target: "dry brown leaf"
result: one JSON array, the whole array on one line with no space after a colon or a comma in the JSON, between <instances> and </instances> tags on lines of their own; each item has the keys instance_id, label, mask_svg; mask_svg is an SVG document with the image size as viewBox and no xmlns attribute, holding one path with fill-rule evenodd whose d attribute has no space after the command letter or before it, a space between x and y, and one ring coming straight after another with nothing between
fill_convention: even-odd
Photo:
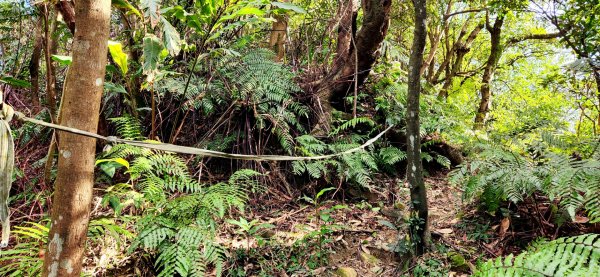
<instances>
[{"instance_id":1,"label":"dry brown leaf","mask_svg":"<svg viewBox=\"0 0 600 277\"><path fill-rule=\"evenodd\" d=\"M499 232L499 236L503 239L506 234L507 230L509 229L510 223L510 219L507 217L505 217L501 222Z\"/></svg>"},{"instance_id":2,"label":"dry brown leaf","mask_svg":"<svg viewBox=\"0 0 600 277\"><path fill-rule=\"evenodd\" d=\"M449 228L445 228L443 229L439 229L435 230L439 233L444 234L449 234L453 233L453 229Z\"/></svg>"},{"instance_id":3,"label":"dry brown leaf","mask_svg":"<svg viewBox=\"0 0 600 277\"><path fill-rule=\"evenodd\" d=\"M587 223L589 222L589 218L588 218L584 216L580 216L576 215L575 218L574 223L578 223L582 224Z\"/></svg>"}]
</instances>

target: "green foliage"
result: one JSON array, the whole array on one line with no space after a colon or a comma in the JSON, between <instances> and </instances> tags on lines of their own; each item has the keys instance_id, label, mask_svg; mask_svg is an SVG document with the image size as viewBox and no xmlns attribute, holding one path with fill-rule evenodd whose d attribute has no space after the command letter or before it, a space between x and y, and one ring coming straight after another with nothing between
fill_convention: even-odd
<instances>
[{"instance_id":1,"label":"green foliage","mask_svg":"<svg viewBox=\"0 0 600 277\"><path fill-rule=\"evenodd\" d=\"M307 174L314 179L323 178L332 184L336 177L364 187L369 187L372 174L378 169L377 164L377 158L386 159L382 161L387 164L393 164L393 161L398 161L402 159L402 156L390 156L392 150L387 150L387 156L383 155L379 158L375 153L362 150L350 154L344 155L336 159L332 159L311 161L294 161L292 164L293 173L297 175ZM311 156L329 154L326 152L342 152L360 146L359 143L341 141L330 144L326 144L312 136L307 135L296 138L299 145L298 150L303 155ZM398 148L398 153L403 153Z\"/></svg>"},{"instance_id":2,"label":"green foliage","mask_svg":"<svg viewBox=\"0 0 600 277\"><path fill-rule=\"evenodd\" d=\"M0 262L3 266L0 269L0 275L5 276L41 276L43 260L40 256L46 245L49 229L47 226L31 222L28 227L22 226L16 226L12 232L12 233L18 237L18 243L11 249L0 251Z\"/></svg>"},{"instance_id":3,"label":"green foliage","mask_svg":"<svg viewBox=\"0 0 600 277\"><path fill-rule=\"evenodd\" d=\"M596 234L588 234L572 237L564 237L553 241L542 243L538 243L529 251L524 252L516 256L510 255L506 257L501 257L486 262L478 266L478 269L474 276L596 276L600 275L600 236Z\"/></svg>"},{"instance_id":4,"label":"green foliage","mask_svg":"<svg viewBox=\"0 0 600 277\"><path fill-rule=\"evenodd\" d=\"M561 210L572 219L579 210L586 210L591 222L600 222L600 201L598 197L600 193L600 162L592 158L579 160L564 154L558 154L550 152L534 153L529 156L524 156L511 150L484 145L480 145L480 151L468 162L460 166L452 173L450 179L452 183L462 185L464 189L463 199L467 200L480 199L492 212L499 208L500 201L507 200L518 203L538 192L548 196L551 200L558 199Z\"/></svg>"},{"instance_id":5,"label":"green foliage","mask_svg":"<svg viewBox=\"0 0 600 277\"><path fill-rule=\"evenodd\" d=\"M119 183L108 188L102 203L110 205L118 215L126 208L131 207L142 209L142 216L136 227L137 234L130 248L130 252L140 249L149 250L157 254L156 265L160 276L172 276L176 274L182 276L202 276L210 264L215 265L220 273L225 257L225 249L214 240L219 220L224 218L228 211L232 209L243 211L247 198L246 191L259 189L257 178L260 174L252 170L243 169L232 174L228 181L211 185L203 184L191 177L185 161L177 155L121 144L113 147L104 153L98 164L119 163L129 177L128 183ZM141 138L141 129L139 123L130 117L126 116L120 118L112 119L121 135L130 138Z\"/></svg>"},{"instance_id":6,"label":"green foliage","mask_svg":"<svg viewBox=\"0 0 600 277\"><path fill-rule=\"evenodd\" d=\"M157 255L156 265L159 270L159 276L171 276L175 274L182 276L201 276L205 274L206 267L210 264L216 265L219 276L225 257L225 249L214 240L216 234L217 220L222 219L230 208L243 210L246 200L247 185L255 183L256 172L245 170L232 175L228 182L202 187L199 191L186 195L173 197L168 200L164 199L148 210L139 222L137 227L139 234L134 240L129 252L139 248L156 251Z\"/></svg>"},{"instance_id":7,"label":"green foliage","mask_svg":"<svg viewBox=\"0 0 600 277\"><path fill-rule=\"evenodd\" d=\"M12 234L17 237L17 242L14 247L9 249L0 251L0 276L41 276L45 249L46 249L49 232L49 223L45 225L33 222L27 222L22 225L14 227ZM106 236L112 238L118 245L127 240L131 239L133 235L113 219L107 218L98 218L90 220L87 237L91 240L96 241L102 240Z\"/></svg>"},{"instance_id":8,"label":"green foliage","mask_svg":"<svg viewBox=\"0 0 600 277\"><path fill-rule=\"evenodd\" d=\"M294 142L292 132L302 132L306 131L300 120L308 118L308 108L297 101L296 96L302 91L294 81L295 75L285 66L274 61L274 53L264 49L254 49L241 55L232 53L216 60L213 64L207 65L208 69L215 68L214 77L207 80L200 78L193 78L187 90L183 79L166 79L157 84L157 91L162 94L168 93L175 96L185 104L180 107L185 110L202 109L207 116L219 113L231 114L243 118L248 118L250 126L241 121L234 131L229 129L227 134L221 134L228 137L231 133L246 134L247 137L253 137L252 132L271 132L275 134L282 149L288 153L292 153Z\"/></svg>"}]
</instances>

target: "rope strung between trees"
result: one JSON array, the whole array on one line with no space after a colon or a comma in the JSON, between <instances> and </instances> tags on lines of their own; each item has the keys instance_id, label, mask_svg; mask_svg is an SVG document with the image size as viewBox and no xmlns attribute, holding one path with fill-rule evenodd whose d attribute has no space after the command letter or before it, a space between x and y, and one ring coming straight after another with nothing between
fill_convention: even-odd
<instances>
[{"instance_id":1,"label":"rope strung between trees","mask_svg":"<svg viewBox=\"0 0 600 277\"><path fill-rule=\"evenodd\" d=\"M163 151L211 157L241 160L268 161L304 161L329 159L353 153L362 150L371 145L380 138L394 126L392 124L383 131L359 146L348 150L332 154L315 156L248 155L228 153L204 149L150 141L137 141L118 138L114 136L104 136L94 133L78 129L50 123L25 116L23 113L16 111L9 105L2 101L2 97L0 94L0 103L1 107L0 114L0 221L2 224L2 235L0 244L0 248L8 246L10 230L8 200L9 193L12 183L12 174L14 166L14 143L8 122L12 120L13 117L18 120L35 124L75 134L102 140L112 144L119 143Z\"/></svg>"}]
</instances>

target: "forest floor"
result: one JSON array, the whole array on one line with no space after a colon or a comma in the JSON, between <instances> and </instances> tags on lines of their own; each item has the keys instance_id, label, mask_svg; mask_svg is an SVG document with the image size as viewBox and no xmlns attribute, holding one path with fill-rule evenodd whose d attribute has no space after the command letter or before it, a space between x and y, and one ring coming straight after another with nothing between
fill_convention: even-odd
<instances>
[{"instance_id":1,"label":"forest floor","mask_svg":"<svg viewBox=\"0 0 600 277\"><path fill-rule=\"evenodd\" d=\"M396 253L398 240L406 237L406 227L392 229L393 225L404 221L408 216L409 190L406 184L400 188L397 184L403 182L402 178L380 180L379 187L398 188L390 195L370 195L370 201L348 203L338 200L325 200L317 209L314 205L292 206L268 215L258 208L250 218L275 225L271 232L271 238L282 244L290 246L312 232L318 232L324 226L331 233L330 238L328 262L324 265L307 272L289 275L282 270L278 276L404 276L413 269L409 260L404 260ZM458 271L469 271L470 260L459 266L456 271L445 264L447 253L457 252L459 256L471 258L476 253L481 253L482 242L467 236L466 229L470 227L459 224L462 210L461 191L447 184L445 173L438 176L426 178L428 193L431 231L434 235L434 246L448 249L443 255L437 251L428 255L425 260L439 262L441 267L447 267L449 276L462 276ZM235 230L226 230L221 238L225 245L230 249L242 249L257 247L258 239L232 235ZM242 261L245 270L251 271L252 267L262 267L262 264L252 264L251 260ZM332 216L328 223L317 219L324 212ZM393 208L385 208L390 197L395 198Z\"/></svg>"}]
</instances>

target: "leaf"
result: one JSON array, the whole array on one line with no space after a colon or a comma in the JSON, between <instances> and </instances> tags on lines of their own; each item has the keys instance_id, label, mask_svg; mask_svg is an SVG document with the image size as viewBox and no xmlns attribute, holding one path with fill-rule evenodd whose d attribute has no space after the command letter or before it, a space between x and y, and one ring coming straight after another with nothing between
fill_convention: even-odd
<instances>
[{"instance_id":1,"label":"leaf","mask_svg":"<svg viewBox=\"0 0 600 277\"><path fill-rule=\"evenodd\" d=\"M72 62L72 58L71 56L53 55L52 56L52 60L56 61L60 64L64 66L67 66L71 64Z\"/></svg>"},{"instance_id":2,"label":"leaf","mask_svg":"<svg viewBox=\"0 0 600 277\"><path fill-rule=\"evenodd\" d=\"M128 12L125 14L134 14L142 18L142 16L140 12L132 5L126 0L112 0L111 2L113 6L119 9L125 10Z\"/></svg>"},{"instance_id":3,"label":"leaf","mask_svg":"<svg viewBox=\"0 0 600 277\"><path fill-rule=\"evenodd\" d=\"M378 220L378 224L379 223L383 225L392 229L393 230L397 230L397 227L392 223L386 220Z\"/></svg>"},{"instance_id":4,"label":"leaf","mask_svg":"<svg viewBox=\"0 0 600 277\"><path fill-rule=\"evenodd\" d=\"M180 51L181 47L181 42L180 35L176 29L163 17L161 17L162 25L163 23L164 38L167 50L168 50L170 55L172 56L176 56Z\"/></svg>"},{"instance_id":5,"label":"leaf","mask_svg":"<svg viewBox=\"0 0 600 277\"><path fill-rule=\"evenodd\" d=\"M284 10L289 10L302 14L306 13L306 10L296 5L291 3L279 2L271 2L271 5Z\"/></svg>"},{"instance_id":6,"label":"leaf","mask_svg":"<svg viewBox=\"0 0 600 277\"><path fill-rule=\"evenodd\" d=\"M27 88L31 87L31 83L27 81L23 80L8 76L0 78L0 82L7 84L14 87Z\"/></svg>"},{"instance_id":7,"label":"leaf","mask_svg":"<svg viewBox=\"0 0 600 277\"><path fill-rule=\"evenodd\" d=\"M113 41L109 41L108 44L109 51L113 60L119 67L124 77L127 74L128 70L128 58L127 54L123 52L122 45L121 43Z\"/></svg>"},{"instance_id":8,"label":"leaf","mask_svg":"<svg viewBox=\"0 0 600 277\"><path fill-rule=\"evenodd\" d=\"M143 56L144 60L143 65L143 73L147 74L157 69L158 67L158 63L160 59L160 55L163 49L163 46L160 40L154 35L149 34L145 37L143 41Z\"/></svg>"},{"instance_id":9,"label":"leaf","mask_svg":"<svg viewBox=\"0 0 600 277\"><path fill-rule=\"evenodd\" d=\"M453 233L453 229L449 228L446 228L442 229L438 229L435 231L441 234L449 234Z\"/></svg>"},{"instance_id":10,"label":"leaf","mask_svg":"<svg viewBox=\"0 0 600 277\"><path fill-rule=\"evenodd\" d=\"M334 190L337 188L331 187L330 188L326 188L321 190L322 191L319 191L315 197L315 200L318 200L324 193L328 191Z\"/></svg>"},{"instance_id":11,"label":"leaf","mask_svg":"<svg viewBox=\"0 0 600 277\"><path fill-rule=\"evenodd\" d=\"M122 158L115 158L113 159L101 159L97 160L95 164L97 165L103 163L109 162L113 162L125 167L128 169L129 169L129 165L130 166L128 161Z\"/></svg>"},{"instance_id":12,"label":"leaf","mask_svg":"<svg viewBox=\"0 0 600 277\"><path fill-rule=\"evenodd\" d=\"M151 27L155 27L158 23L160 18L159 10L159 6L160 6L162 0L141 0L141 6L144 11L144 15L150 19Z\"/></svg>"},{"instance_id":13,"label":"leaf","mask_svg":"<svg viewBox=\"0 0 600 277\"><path fill-rule=\"evenodd\" d=\"M505 235L509 228L510 224L510 219L507 217L506 217L502 219L500 226L499 232L499 236L502 238L504 238Z\"/></svg>"},{"instance_id":14,"label":"leaf","mask_svg":"<svg viewBox=\"0 0 600 277\"><path fill-rule=\"evenodd\" d=\"M260 16L265 14L265 12L259 8L247 6L234 13L239 16L244 15L253 15Z\"/></svg>"}]
</instances>

